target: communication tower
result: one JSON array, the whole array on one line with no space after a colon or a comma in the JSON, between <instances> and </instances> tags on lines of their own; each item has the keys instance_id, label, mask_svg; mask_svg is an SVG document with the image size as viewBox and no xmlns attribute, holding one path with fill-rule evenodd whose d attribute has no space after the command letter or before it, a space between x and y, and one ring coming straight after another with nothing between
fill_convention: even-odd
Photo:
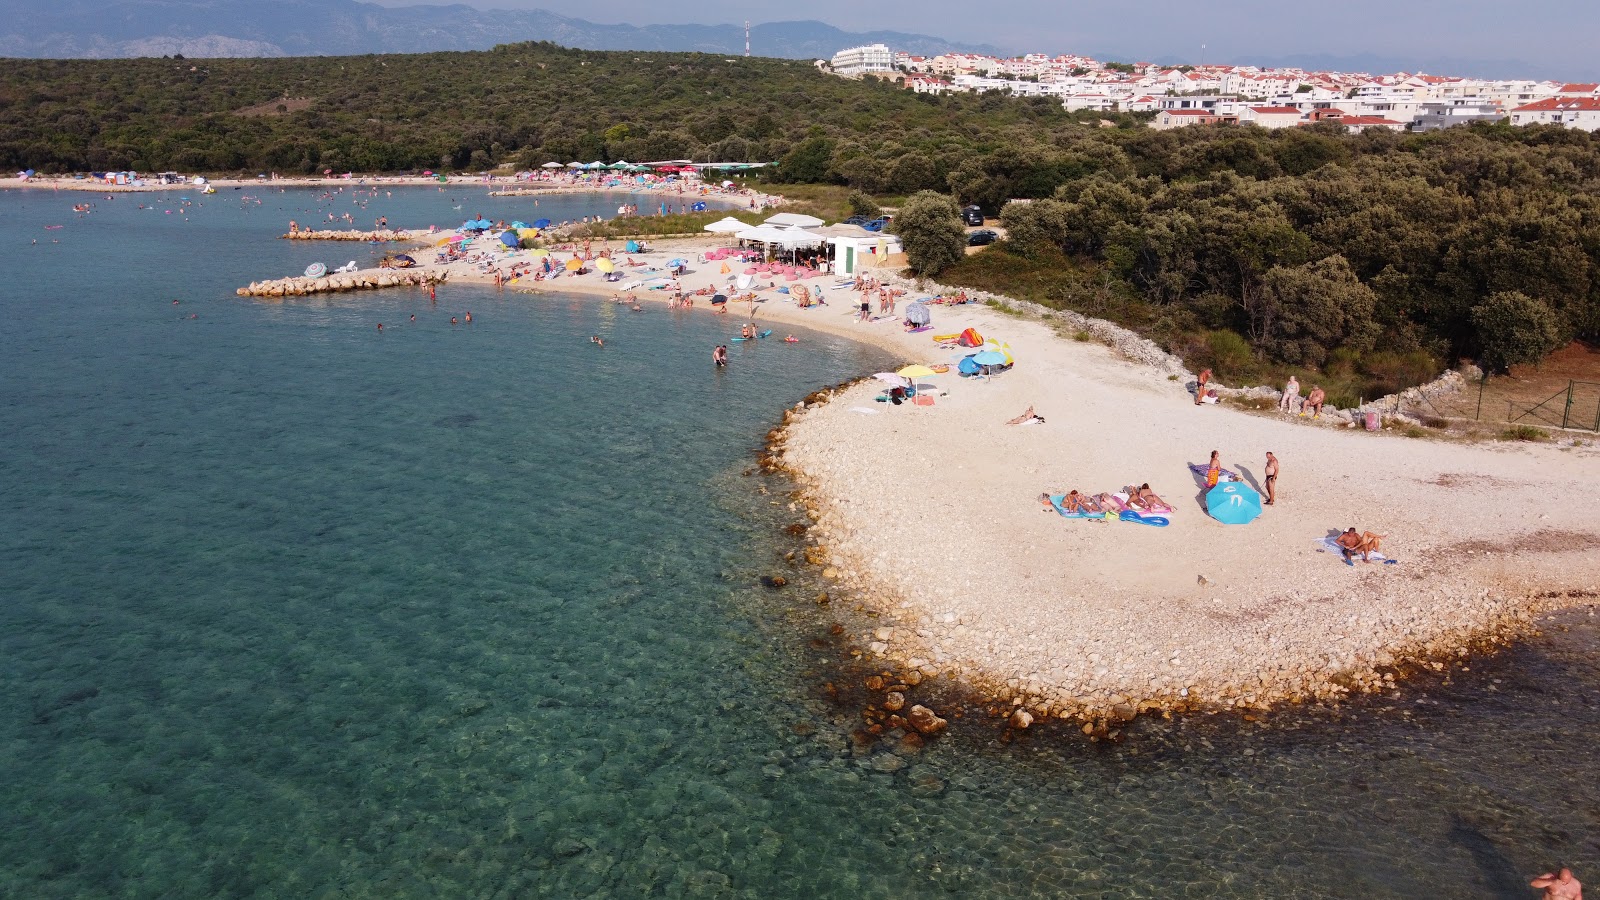
<instances>
[{"instance_id":1,"label":"communication tower","mask_svg":"<svg viewBox=\"0 0 1600 900\"><path fill-rule=\"evenodd\" d=\"M750 24L748 20L744 21L745 37L745 49L744 56L748 58L751 54L750 49Z\"/></svg>"}]
</instances>

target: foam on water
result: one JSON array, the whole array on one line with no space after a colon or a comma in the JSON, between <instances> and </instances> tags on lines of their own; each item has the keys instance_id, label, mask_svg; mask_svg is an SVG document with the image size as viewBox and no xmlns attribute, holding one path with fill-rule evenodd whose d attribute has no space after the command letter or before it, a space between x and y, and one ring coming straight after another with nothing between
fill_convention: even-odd
<instances>
[{"instance_id":1,"label":"foam on water","mask_svg":"<svg viewBox=\"0 0 1600 900\"><path fill-rule=\"evenodd\" d=\"M269 304L231 297L235 285L300 268L316 250L271 239L289 216L210 200L185 216L143 212L126 196L80 221L59 214L82 196L0 194L0 245L15 262L0 300L0 429L8 475L0 485L0 895L33 897L410 896L686 897L1139 896L1521 896L1527 878L1561 858L1580 866L1596 851L1595 752L1581 736L1600 724L1589 619L1551 641L1343 714L1294 713L1259 723L1197 719L1143 724L1120 746L1090 745L1057 728L1004 744L975 709L924 750L852 741L861 712L824 689L850 673L829 623L863 626L846 603L817 606L811 571L787 567L782 526L798 521L782 478L744 474L779 409L820 385L885 366L879 351L809 332L802 344L736 343L729 371L714 372L707 356L733 329L709 314L633 313L600 301L445 286L435 307L421 291L387 291ZM792 580L779 592L758 583L776 571Z\"/></svg>"}]
</instances>

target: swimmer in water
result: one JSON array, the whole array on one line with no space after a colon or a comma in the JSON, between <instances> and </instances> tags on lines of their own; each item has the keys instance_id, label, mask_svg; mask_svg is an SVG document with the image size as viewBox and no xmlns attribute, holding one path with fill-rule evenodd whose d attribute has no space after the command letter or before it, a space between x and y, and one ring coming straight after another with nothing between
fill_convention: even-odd
<instances>
[{"instance_id":1,"label":"swimmer in water","mask_svg":"<svg viewBox=\"0 0 1600 900\"><path fill-rule=\"evenodd\" d=\"M415 314L411 314L410 317L410 322L414 323L416 321L416 317Z\"/></svg>"},{"instance_id":2,"label":"swimmer in water","mask_svg":"<svg viewBox=\"0 0 1600 900\"><path fill-rule=\"evenodd\" d=\"M459 323L456 317L452 317L450 321L452 325L458 325Z\"/></svg>"},{"instance_id":3,"label":"swimmer in water","mask_svg":"<svg viewBox=\"0 0 1600 900\"><path fill-rule=\"evenodd\" d=\"M469 310L468 312L465 313L465 323L472 323L472 316Z\"/></svg>"},{"instance_id":4,"label":"swimmer in water","mask_svg":"<svg viewBox=\"0 0 1600 900\"><path fill-rule=\"evenodd\" d=\"M383 329L383 324L381 323L377 323L377 331L381 333Z\"/></svg>"}]
</instances>

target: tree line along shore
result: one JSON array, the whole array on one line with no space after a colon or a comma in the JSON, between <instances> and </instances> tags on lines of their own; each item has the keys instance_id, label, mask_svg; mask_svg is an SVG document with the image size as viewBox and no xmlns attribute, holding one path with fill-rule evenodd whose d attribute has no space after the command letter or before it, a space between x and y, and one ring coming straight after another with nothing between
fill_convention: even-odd
<instances>
[{"instance_id":1,"label":"tree line along shore","mask_svg":"<svg viewBox=\"0 0 1600 900\"><path fill-rule=\"evenodd\" d=\"M547 161L687 158L778 163L758 176L770 184L854 189L894 206L924 190L979 208L1005 226L1006 239L980 254L949 253L962 234L953 216L936 216L934 256L911 254L918 270L944 280L1109 319L1149 334L1199 368L1236 380L1294 371L1324 377L1338 406L1428 380L1463 357L1493 369L1536 360L1569 340L1600 340L1600 143L1581 130L1472 126L1415 136L1375 130L1353 136L1330 124L1276 131L1226 125L1155 132L1138 117L1071 114L1049 100L991 95L922 96L874 82L829 78L796 61L681 54L578 51L532 42L482 52L277 60L18 60L7 69L0 115L0 164L49 172L114 169L303 173L535 167Z\"/></svg>"}]
</instances>

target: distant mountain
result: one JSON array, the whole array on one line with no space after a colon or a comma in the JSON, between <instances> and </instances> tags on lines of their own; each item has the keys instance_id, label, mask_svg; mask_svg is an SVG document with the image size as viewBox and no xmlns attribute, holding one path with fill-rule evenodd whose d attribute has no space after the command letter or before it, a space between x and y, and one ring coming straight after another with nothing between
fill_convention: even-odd
<instances>
[{"instance_id":1,"label":"distant mountain","mask_svg":"<svg viewBox=\"0 0 1600 900\"><path fill-rule=\"evenodd\" d=\"M0 56L45 58L104 58L182 54L188 57L247 57L347 55L487 49L498 44L543 40L574 48L600 50L693 51L720 54L743 54L744 28L738 25L605 25L540 10L483 10L463 5L382 6L350 0L114 0L51 0L0 22ZM1000 54L999 48L889 31L850 33L815 20L759 24L751 28L751 49L755 55L786 58L826 58L844 47L879 42L923 56L956 51Z\"/></svg>"}]
</instances>

